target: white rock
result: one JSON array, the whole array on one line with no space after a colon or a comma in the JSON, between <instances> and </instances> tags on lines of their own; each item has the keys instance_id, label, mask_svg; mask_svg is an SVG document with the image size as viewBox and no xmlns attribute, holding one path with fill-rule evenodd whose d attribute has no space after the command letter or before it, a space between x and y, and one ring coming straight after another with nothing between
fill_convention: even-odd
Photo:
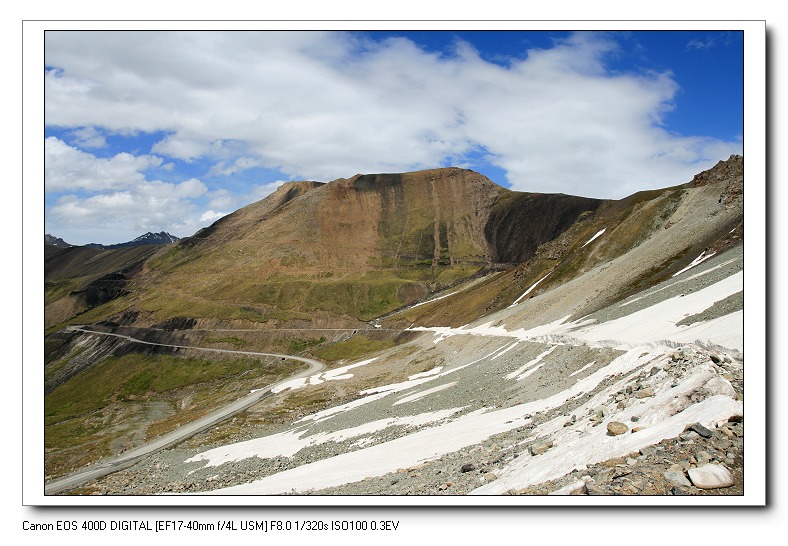
<instances>
[{"instance_id":1,"label":"white rock","mask_svg":"<svg viewBox=\"0 0 788 546\"><path fill-rule=\"evenodd\" d=\"M696 468L689 469L688 474L690 479L695 486L702 489L712 489L732 486L734 483L733 478L729 470L722 465L712 464L705 464Z\"/></svg>"}]
</instances>

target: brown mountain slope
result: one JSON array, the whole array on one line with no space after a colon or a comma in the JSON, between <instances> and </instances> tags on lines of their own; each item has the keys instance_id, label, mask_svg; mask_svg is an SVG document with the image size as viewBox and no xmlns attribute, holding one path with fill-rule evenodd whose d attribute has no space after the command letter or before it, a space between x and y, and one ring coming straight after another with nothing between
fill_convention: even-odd
<instances>
[{"instance_id":1,"label":"brown mountain slope","mask_svg":"<svg viewBox=\"0 0 788 546\"><path fill-rule=\"evenodd\" d=\"M445 309L432 318L445 322L447 311L453 322L469 320L512 303L529 286L550 272L540 289L565 282L605 261L621 255L672 223L672 215L693 192L726 191L739 167L729 167L734 158L723 164L724 174L704 175L705 187L697 184L640 193L616 202L555 194L535 194L510 191L469 170L449 168L398 174L358 175L324 184L316 182L289 182L263 200L236 211L190 237L163 248L136 270L125 273L123 291L117 299L99 298L97 307L80 320L112 319L144 326L180 317L217 321L249 321L276 325L291 321L345 322L368 321L415 302L429 294L498 268L511 271L476 284L459 303L442 302ZM671 259L676 263L690 259L695 245L685 245ZM422 318L436 305L427 305L405 319ZM602 228L606 234L592 245L583 244ZM646 271L632 281L645 284L652 280ZM714 237L703 237L704 245Z\"/></svg>"},{"instance_id":2,"label":"brown mountain slope","mask_svg":"<svg viewBox=\"0 0 788 546\"><path fill-rule=\"evenodd\" d=\"M598 206L600 201L561 195L522 194L502 188L480 174L468 170L449 168L399 174L358 175L326 184L303 182L285 184L269 197L233 213L150 259L136 279L134 295L108 308L108 315L132 308L156 323L178 316L259 322L314 319L322 314L366 321L419 299L431 292L471 276L495 262L517 263L533 255L536 247L566 230L579 215Z\"/></svg>"}]
</instances>

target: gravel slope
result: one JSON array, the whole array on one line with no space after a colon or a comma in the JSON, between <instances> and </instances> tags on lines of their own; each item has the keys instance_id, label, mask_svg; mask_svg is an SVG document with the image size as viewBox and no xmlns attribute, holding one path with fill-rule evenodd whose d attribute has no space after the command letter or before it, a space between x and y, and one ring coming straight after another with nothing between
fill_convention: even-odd
<instances>
[{"instance_id":1,"label":"gravel slope","mask_svg":"<svg viewBox=\"0 0 788 546\"><path fill-rule=\"evenodd\" d=\"M396 349L339 377L347 392L362 391L320 414L283 426L247 430L247 444L200 446L200 438L160 453L128 469L93 483L86 491L101 494L215 493L238 502L236 495L276 495L292 493L342 496L350 502L355 495L390 495L394 502L406 502L405 495L543 495L558 491L575 494L684 495L743 494L743 352L731 347L677 343L624 347L604 344L518 338L492 333L488 335L421 335L406 358L395 358ZM742 248L736 246L649 290L583 318L601 325L708 288L742 270ZM494 318L494 323L509 332L524 325L541 325L528 314L543 305L569 300L564 295L535 298ZM689 478L689 471L710 462L731 470L733 484L718 488L701 490ZM676 321L723 319L739 309L744 300L730 297L686 318L680 306L675 309ZM609 422L623 423L627 430L622 435L606 432ZM708 437L684 428L697 422L712 433ZM598 285L598 271L585 276L585 290ZM422 360L427 368L421 375L403 372ZM567 317L571 308L552 309L548 316ZM586 439L576 445L589 445L588 453L572 445L573 437ZM565 290L576 293L584 288L580 281ZM374 390L368 388L373 377L384 377ZM267 497L254 496L247 503L265 503Z\"/></svg>"}]
</instances>

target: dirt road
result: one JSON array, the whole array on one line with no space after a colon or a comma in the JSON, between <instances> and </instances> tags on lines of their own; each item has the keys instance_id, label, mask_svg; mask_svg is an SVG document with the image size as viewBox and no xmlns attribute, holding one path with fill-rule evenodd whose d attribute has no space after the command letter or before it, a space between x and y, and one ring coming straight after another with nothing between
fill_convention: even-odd
<instances>
[{"instance_id":1,"label":"dirt road","mask_svg":"<svg viewBox=\"0 0 788 546\"><path fill-rule=\"evenodd\" d=\"M131 466L144 457L180 442L253 405L271 394L272 389L285 382L315 374L323 370L325 366L322 362L312 359L296 356L273 353L267 353L164 344L144 341L125 335L92 331L72 326L69 330L98 335L116 337L137 343L143 344L212 352L238 354L249 356L279 357L303 362L309 365L308 369L288 378L251 393L226 406L160 437L142 446L133 449L110 459L80 470L74 473L45 485L45 495L54 495L74 488L89 481Z\"/></svg>"}]
</instances>

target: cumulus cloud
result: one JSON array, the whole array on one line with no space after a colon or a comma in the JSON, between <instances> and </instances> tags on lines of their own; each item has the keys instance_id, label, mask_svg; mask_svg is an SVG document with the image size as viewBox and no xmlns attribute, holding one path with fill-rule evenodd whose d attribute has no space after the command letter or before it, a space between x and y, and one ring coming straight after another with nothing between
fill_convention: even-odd
<instances>
[{"instance_id":1,"label":"cumulus cloud","mask_svg":"<svg viewBox=\"0 0 788 546\"><path fill-rule=\"evenodd\" d=\"M134 156L124 151L110 158L100 158L69 145L55 137L47 137L45 141L45 187L47 192L83 189L96 191L130 187L145 182L144 170L161 165L162 161L160 157L148 155Z\"/></svg>"},{"instance_id":2,"label":"cumulus cloud","mask_svg":"<svg viewBox=\"0 0 788 546\"><path fill-rule=\"evenodd\" d=\"M724 141L701 135L677 135L663 128L664 116L673 109L680 86L669 71L613 72L609 62L621 53L615 39L600 33L576 33L546 49L529 49L503 66L486 61L468 44L458 40L454 52L440 54L423 50L406 38L391 38L377 43L358 34L323 32L47 32L45 48L47 66L57 67L46 72L46 124L73 128L96 127L115 133L141 131L166 135L151 146L150 156L120 155L108 160L82 162L85 153L57 141L47 144L47 188L62 188L82 182L117 189L133 178L143 184L144 163L161 165L162 159L209 162L205 177L236 176L257 167L276 170L294 179L330 180L363 172L394 172L466 163L468 155L484 149L487 161L504 170L513 189L617 198L642 189L678 184L731 153L741 153L741 141ZM213 189L214 203L204 210L227 210L234 199ZM69 162L105 171L106 176L86 177L68 168Z\"/></svg>"},{"instance_id":3,"label":"cumulus cloud","mask_svg":"<svg viewBox=\"0 0 788 546\"><path fill-rule=\"evenodd\" d=\"M199 219L200 222L211 223L228 214L227 212L223 212L211 210L207 210L201 215Z\"/></svg>"},{"instance_id":4,"label":"cumulus cloud","mask_svg":"<svg viewBox=\"0 0 788 546\"><path fill-rule=\"evenodd\" d=\"M210 169L209 174L215 176L229 176L250 169L257 167L265 167L265 163L261 158L247 157L243 156L236 159L229 165L226 165L224 161L216 164Z\"/></svg>"},{"instance_id":5,"label":"cumulus cloud","mask_svg":"<svg viewBox=\"0 0 788 546\"><path fill-rule=\"evenodd\" d=\"M146 231L163 229L167 226L177 226L183 223L183 219L194 212L196 205L193 200L204 195L208 190L205 184L194 177L177 183L146 179L144 171L162 164L162 158L148 155L136 156L123 152L109 158L100 158L71 146L55 137L45 139L45 189L48 194L55 196L47 211L47 225L64 234L77 232L106 234L115 231L138 235ZM97 242L122 242L110 241L81 240L82 236L75 233L73 240L78 243Z\"/></svg>"}]
</instances>

